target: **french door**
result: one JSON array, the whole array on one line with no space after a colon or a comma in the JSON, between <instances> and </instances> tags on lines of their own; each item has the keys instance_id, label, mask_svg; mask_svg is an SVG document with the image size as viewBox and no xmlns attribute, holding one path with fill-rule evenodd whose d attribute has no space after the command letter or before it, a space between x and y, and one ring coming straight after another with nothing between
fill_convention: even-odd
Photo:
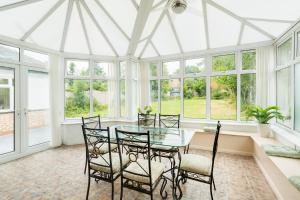
<instances>
[{"instance_id":1,"label":"french door","mask_svg":"<svg viewBox=\"0 0 300 200\"><path fill-rule=\"evenodd\" d=\"M34 150L35 149L47 147L51 139L50 107L49 94L49 75L47 71L43 69L25 66L1 64L0 67L0 160L5 157L5 158L14 157Z\"/></svg>"}]
</instances>

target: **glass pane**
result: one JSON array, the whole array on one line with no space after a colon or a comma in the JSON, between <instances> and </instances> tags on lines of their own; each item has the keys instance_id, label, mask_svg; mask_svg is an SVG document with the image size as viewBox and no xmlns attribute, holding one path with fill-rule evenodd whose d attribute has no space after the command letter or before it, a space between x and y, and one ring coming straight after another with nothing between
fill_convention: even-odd
<instances>
[{"instance_id":1,"label":"glass pane","mask_svg":"<svg viewBox=\"0 0 300 200\"><path fill-rule=\"evenodd\" d=\"M245 51L247 52L242 52L242 68L243 70L256 69L256 52L254 51Z\"/></svg>"},{"instance_id":2,"label":"glass pane","mask_svg":"<svg viewBox=\"0 0 300 200\"><path fill-rule=\"evenodd\" d=\"M0 59L15 61L19 61L19 48L17 48L5 45L0 44Z\"/></svg>"},{"instance_id":3,"label":"glass pane","mask_svg":"<svg viewBox=\"0 0 300 200\"><path fill-rule=\"evenodd\" d=\"M94 80L93 83L93 107L94 115L107 116L108 116L109 102L108 82L107 80L106 80Z\"/></svg>"},{"instance_id":4,"label":"glass pane","mask_svg":"<svg viewBox=\"0 0 300 200\"><path fill-rule=\"evenodd\" d=\"M295 130L300 131L300 63L298 63L295 67L295 124Z\"/></svg>"},{"instance_id":5,"label":"glass pane","mask_svg":"<svg viewBox=\"0 0 300 200\"><path fill-rule=\"evenodd\" d=\"M14 71L15 70L6 68L0 67L0 77L8 80L8 85L4 86L0 86L0 154L11 152L15 150L14 145L15 124L14 121L15 115L14 108L15 110L14 103Z\"/></svg>"},{"instance_id":6,"label":"glass pane","mask_svg":"<svg viewBox=\"0 0 300 200\"><path fill-rule=\"evenodd\" d=\"M214 119L218 120L222 119L227 120L236 120L236 111L237 83L237 76L235 75L231 75L227 76L220 76L212 77L211 80L211 118Z\"/></svg>"},{"instance_id":7,"label":"glass pane","mask_svg":"<svg viewBox=\"0 0 300 200\"><path fill-rule=\"evenodd\" d=\"M151 104L153 111L151 112L155 113L159 113L158 106L159 105L158 98L158 80L151 80L150 83L150 94L151 98L150 103L151 101L150 106Z\"/></svg>"},{"instance_id":8,"label":"glass pane","mask_svg":"<svg viewBox=\"0 0 300 200\"><path fill-rule=\"evenodd\" d=\"M246 120L245 112L248 106L253 105L255 104L256 100L256 74L242 74L241 77L241 114L240 116L241 120Z\"/></svg>"},{"instance_id":9,"label":"glass pane","mask_svg":"<svg viewBox=\"0 0 300 200\"><path fill-rule=\"evenodd\" d=\"M177 75L180 74L180 62L178 61L175 61L171 62L167 62L163 63L162 75L165 76L173 75Z\"/></svg>"},{"instance_id":10,"label":"glass pane","mask_svg":"<svg viewBox=\"0 0 300 200\"><path fill-rule=\"evenodd\" d=\"M70 76L88 76L89 74L89 63L88 61L72 60L67 60L66 64L66 74Z\"/></svg>"},{"instance_id":11,"label":"glass pane","mask_svg":"<svg viewBox=\"0 0 300 200\"><path fill-rule=\"evenodd\" d=\"M150 76L155 77L158 75L157 72L157 68L158 68L156 63L150 63L149 67L150 71Z\"/></svg>"},{"instance_id":12,"label":"glass pane","mask_svg":"<svg viewBox=\"0 0 300 200\"><path fill-rule=\"evenodd\" d=\"M285 42L279 46L278 47L277 65L283 65L288 63L291 59L292 61L292 40L291 38L289 39Z\"/></svg>"},{"instance_id":13,"label":"glass pane","mask_svg":"<svg viewBox=\"0 0 300 200\"><path fill-rule=\"evenodd\" d=\"M24 62L32 64L40 65L41 66L48 67L49 61L49 56L44 54L39 53L27 50L24 50Z\"/></svg>"},{"instance_id":14,"label":"glass pane","mask_svg":"<svg viewBox=\"0 0 300 200\"><path fill-rule=\"evenodd\" d=\"M114 64L113 66L113 63L110 63L102 62L100 63L96 63L94 70L94 75L104 77L110 76L112 75L111 73L113 72L111 72L113 68Z\"/></svg>"},{"instance_id":15,"label":"glass pane","mask_svg":"<svg viewBox=\"0 0 300 200\"><path fill-rule=\"evenodd\" d=\"M300 32L298 32L297 35L297 57L300 56Z\"/></svg>"},{"instance_id":16,"label":"glass pane","mask_svg":"<svg viewBox=\"0 0 300 200\"><path fill-rule=\"evenodd\" d=\"M205 68L205 59L203 58L198 58L200 59L196 59L186 60L185 63L185 74L190 74L203 72Z\"/></svg>"},{"instance_id":17,"label":"glass pane","mask_svg":"<svg viewBox=\"0 0 300 200\"><path fill-rule=\"evenodd\" d=\"M184 86L183 90L184 96L184 117L189 118L205 118L206 116L206 78L188 78L184 79Z\"/></svg>"},{"instance_id":18,"label":"glass pane","mask_svg":"<svg viewBox=\"0 0 300 200\"><path fill-rule=\"evenodd\" d=\"M126 113L125 102L126 104L125 100L126 96L125 98L125 80L120 80L120 101L121 105L120 106L121 110L120 111L121 117L125 117Z\"/></svg>"},{"instance_id":19,"label":"glass pane","mask_svg":"<svg viewBox=\"0 0 300 200\"><path fill-rule=\"evenodd\" d=\"M180 96L181 86L180 79L172 79L168 80L161 80L161 86L160 84L161 90L161 113L164 114L179 114L180 112Z\"/></svg>"},{"instance_id":20,"label":"glass pane","mask_svg":"<svg viewBox=\"0 0 300 200\"><path fill-rule=\"evenodd\" d=\"M90 111L90 101L89 97L90 89L90 82L87 80L79 80L65 79L65 118L78 118L84 116L88 116Z\"/></svg>"},{"instance_id":21,"label":"glass pane","mask_svg":"<svg viewBox=\"0 0 300 200\"><path fill-rule=\"evenodd\" d=\"M230 54L226 55L214 56L212 59L212 65L213 71L221 71L234 70L235 68L235 55L233 54Z\"/></svg>"},{"instance_id":22,"label":"glass pane","mask_svg":"<svg viewBox=\"0 0 300 200\"><path fill-rule=\"evenodd\" d=\"M120 77L123 77L123 79L126 75L126 61L122 61L121 63L120 61Z\"/></svg>"},{"instance_id":23,"label":"glass pane","mask_svg":"<svg viewBox=\"0 0 300 200\"><path fill-rule=\"evenodd\" d=\"M288 67L277 72L277 105L280 109L281 113L286 117L286 120L282 121L279 120L279 122L289 127L291 127L291 72L290 67Z\"/></svg>"},{"instance_id":24,"label":"glass pane","mask_svg":"<svg viewBox=\"0 0 300 200\"><path fill-rule=\"evenodd\" d=\"M49 141L50 141L51 137L50 120L50 114L49 107L50 109L49 92L49 78L48 73L39 72L33 71L29 71L28 74L28 122L27 126L29 131L28 133L29 143L28 145L31 146Z\"/></svg>"}]
</instances>

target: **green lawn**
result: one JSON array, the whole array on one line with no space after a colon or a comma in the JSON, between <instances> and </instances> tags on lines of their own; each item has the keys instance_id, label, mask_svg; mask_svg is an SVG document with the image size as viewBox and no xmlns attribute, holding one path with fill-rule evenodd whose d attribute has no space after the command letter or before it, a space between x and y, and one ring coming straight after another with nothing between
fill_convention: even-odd
<instances>
[{"instance_id":1,"label":"green lawn","mask_svg":"<svg viewBox=\"0 0 300 200\"><path fill-rule=\"evenodd\" d=\"M232 103L228 100L211 100L211 118L214 119L228 119L235 120L236 118L236 104ZM193 99L189 99L184 101L184 117L189 118L205 118L206 108L206 99L194 98ZM180 100L178 99L173 99L171 100L161 101L161 113L164 114L179 114L180 112ZM157 109L158 103L154 103L150 105L152 106L155 112L158 108Z\"/></svg>"}]
</instances>

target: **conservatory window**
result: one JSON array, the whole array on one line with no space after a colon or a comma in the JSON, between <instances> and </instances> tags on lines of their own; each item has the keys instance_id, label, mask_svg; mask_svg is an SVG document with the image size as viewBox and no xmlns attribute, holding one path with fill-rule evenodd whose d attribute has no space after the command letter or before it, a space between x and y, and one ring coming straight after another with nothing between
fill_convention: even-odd
<instances>
[{"instance_id":1,"label":"conservatory window","mask_svg":"<svg viewBox=\"0 0 300 200\"><path fill-rule=\"evenodd\" d=\"M280 65L284 65L286 64L293 59L292 50L292 38L289 39L280 45L278 47L277 64L277 65L282 66Z\"/></svg>"},{"instance_id":2,"label":"conservatory window","mask_svg":"<svg viewBox=\"0 0 300 200\"><path fill-rule=\"evenodd\" d=\"M299 57L300 55L300 31L298 32L297 33L297 57Z\"/></svg>"},{"instance_id":3,"label":"conservatory window","mask_svg":"<svg viewBox=\"0 0 300 200\"><path fill-rule=\"evenodd\" d=\"M158 68L157 63L150 63L149 68L151 78L152 77L157 77L158 73L156 72L158 72Z\"/></svg>"},{"instance_id":4,"label":"conservatory window","mask_svg":"<svg viewBox=\"0 0 300 200\"><path fill-rule=\"evenodd\" d=\"M184 81L183 91L184 99L184 117L189 118L206 118L206 80L205 76L200 78L185 78Z\"/></svg>"},{"instance_id":5,"label":"conservatory window","mask_svg":"<svg viewBox=\"0 0 300 200\"><path fill-rule=\"evenodd\" d=\"M200 59L196 59L186 60L185 63L185 74L194 74L203 72L205 68L205 59L203 58L198 58Z\"/></svg>"},{"instance_id":6,"label":"conservatory window","mask_svg":"<svg viewBox=\"0 0 300 200\"><path fill-rule=\"evenodd\" d=\"M300 131L300 91L300 63L299 63L295 65L295 73L294 77L295 83L295 87L294 91L295 97L294 103L295 101L295 121L294 119L295 129L296 131Z\"/></svg>"},{"instance_id":7,"label":"conservatory window","mask_svg":"<svg viewBox=\"0 0 300 200\"><path fill-rule=\"evenodd\" d=\"M229 54L225 55L213 56L212 63L212 70L215 71L222 71L235 70L235 54Z\"/></svg>"},{"instance_id":8,"label":"conservatory window","mask_svg":"<svg viewBox=\"0 0 300 200\"><path fill-rule=\"evenodd\" d=\"M153 110L152 112L155 113L159 113L159 101L158 97L159 93L158 88L158 80L150 80L150 102L151 102L150 104Z\"/></svg>"},{"instance_id":9,"label":"conservatory window","mask_svg":"<svg viewBox=\"0 0 300 200\"><path fill-rule=\"evenodd\" d=\"M78 77L82 77L89 76L89 63L88 61L76 60L67 60L66 69L66 75L71 76Z\"/></svg>"},{"instance_id":10,"label":"conservatory window","mask_svg":"<svg viewBox=\"0 0 300 200\"><path fill-rule=\"evenodd\" d=\"M242 54L242 70L249 70L256 69L256 52L254 51L243 51Z\"/></svg>"},{"instance_id":11,"label":"conservatory window","mask_svg":"<svg viewBox=\"0 0 300 200\"><path fill-rule=\"evenodd\" d=\"M126 72L126 61L122 61L121 63L120 61L120 80L119 84L120 96L120 115L121 117L125 117L126 115L126 95L125 97L126 89L126 84L125 80Z\"/></svg>"},{"instance_id":12,"label":"conservatory window","mask_svg":"<svg viewBox=\"0 0 300 200\"><path fill-rule=\"evenodd\" d=\"M164 114L180 114L180 107L181 87L181 83L180 79L170 79L168 80L161 80L160 84L161 100L161 113Z\"/></svg>"},{"instance_id":13,"label":"conservatory window","mask_svg":"<svg viewBox=\"0 0 300 200\"><path fill-rule=\"evenodd\" d=\"M211 77L211 119L236 120L237 116L236 114L237 112L237 75L226 75L222 76L219 76Z\"/></svg>"},{"instance_id":14,"label":"conservatory window","mask_svg":"<svg viewBox=\"0 0 300 200\"><path fill-rule=\"evenodd\" d=\"M0 59L12 61L19 61L19 48L17 48L1 44L0 45Z\"/></svg>"},{"instance_id":15,"label":"conservatory window","mask_svg":"<svg viewBox=\"0 0 300 200\"><path fill-rule=\"evenodd\" d=\"M38 66L47 68L49 63L49 56L47 55L32 51L26 50L24 50L24 62L30 64L36 65Z\"/></svg>"},{"instance_id":16,"label":"conservatory window","mask_svg":"<svg viewBox=\"0 0 300 200\"><path fill-rule=\"evenodd\" d=\"M180 73L180 62L178 61L174 61L170 62L167 62L163 63L162 70L162 76L166 76L179 75Z\"/></svg>"},{"instance_id":17,"label":"conservatory window","mask_svg":"<svg viewBox=\"0 0 300 200\"><path fill-rule=\"evenodd\" d=\"M278 122L289 127L291 127L291 99L292 101L291 94L291 71L290 67L288 67L277 71L277 105L280 109L282 113L286 118L284 121L278 120Z\"/></svg>"}]
</instances>

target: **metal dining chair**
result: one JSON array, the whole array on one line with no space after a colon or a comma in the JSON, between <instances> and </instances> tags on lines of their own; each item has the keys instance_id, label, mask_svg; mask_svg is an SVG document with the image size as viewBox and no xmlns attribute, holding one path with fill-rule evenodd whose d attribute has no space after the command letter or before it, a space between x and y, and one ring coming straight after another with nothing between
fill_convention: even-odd
<instances>
[{"instance_id":1,"label":"metal dining chair","mask_svg":"<svg viewBox=\"0 0 300 200\"><path fill-rule=\"evenodd\" d=\"M96 116L90 117L82 117L82 125L86 128L102 129L101 128L100 114ZM103 143L98 149L97 147L95 154L104 154L109 152L108 145L107 143ZM85 160L85 164L84 175L86 172L88 159L86 156ZM111 148L112 150L116 150L117 149L117 145L115 144L111 144ZM95 142L97 141L96 138L91 138L96 140L95 141Z\"/></svg>"},{"instance_id":2,"label":"metal dining chair","mask_svg":"<svg viewBox=\"0 0 300 200\"><path fill-rule=\"evenodd\" d=\"M129 163L129 157L125 155L121 157L122 161L120 162L119 156L122 156L116 152L112 152L109 126L105 129L97 128L88 128L82 125L82 129L84 137L86 153L87 161L88 165L88 184L86 196L86 200L89 197L90 183L91 178L94 178L97 183L100 180L111 183L112 187L111 199L114 199L114 182L120 175L121 169ZM107 145L108 149L108 152L104 154L97 153L101 147L101 145Z\"/></svg>"},{"instance_id":3,"label":"metal dining chair","mask_svg":"<svg viewBox=\"0 0 300 200\"><path fill-rule=\"evenodd\" d=\"M127 151L126 153L129 157L129 162L128 166L123 167L121 171L121 200L123 197L123 188L126 188L140 192L150 195L151 199L153 199L153 193L156 188L163 179L160 191L160 193L163 199L167 199L167 193L168 192L164 191L167 181L163 174L165 166L163 163L157 162L150 159L151 155L150 144L150 136L149 131L145 132L130 132L121 130L115 129L120 158L120 166L124 166L123 159L124 154L121 154L121 145L125 145L133 148L140 147L142 144L144 149L148 149L145 158L139 158L139 153L135 151Z\"/></svg>"},{"instance_id":4,"label":"metal dining chair","mask_svg":"<svg viewBox=\"0 0 300 200\"><path fill-rule=\"evenodd\" d=\"M138 113L138 126L144 126L151 127L155 127L156 123L156 114L150 114Z\"/></svg>"},{"instance_id":5,"label":"metal dining chair","mask_svg":"<svg viewBox=\"0 0 300 200\"><path fill-rule=\"evenodd\" d=\"M194 154L184 154L179 158L180 162L178 168L178 174L176 179L176 183L178 188L180 192L179 199L182 198L182 191L180 187L180 181L181 181L183 185L189 179L208 184L210 185L210 191L211 199L213 200L212 186L213 186L215 191L217 189L216 188L214 180L214 167L216 155L217 153L219 136L221 125L219 121L218 121L215 135L214 140L212 152L212 157L210 158L205 156Z\"/></svg>"}]
</instances>

